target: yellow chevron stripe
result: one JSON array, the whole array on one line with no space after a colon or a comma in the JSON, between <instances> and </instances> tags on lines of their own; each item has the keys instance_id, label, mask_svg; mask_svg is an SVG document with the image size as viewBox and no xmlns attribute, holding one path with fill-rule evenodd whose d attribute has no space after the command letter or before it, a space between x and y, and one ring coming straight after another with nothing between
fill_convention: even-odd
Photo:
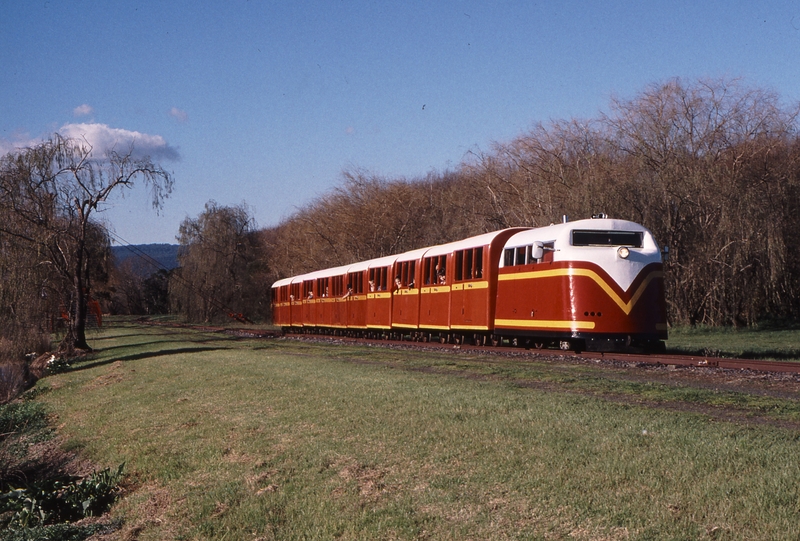
<instances>
[{"instance_id":1,"label":"yellow chevron stripe","mask_svg":"<svg viewBox=\"0 0 800 541\"><path fill-rule=\"evenodd\" d=\"M620 308L627 315L629 315L633 307L646 289L650 282L654 279L663 277L663 272L659 271L651 272L642 283L628 302L623 301L621 297L614 291L608 283L604 280L594 271L587 269L577 268L564 268L541 271L536 271L521 273L507 274L503 274L498 277L498 281L509 281L529 279L536 279L567 276L579 276L586 277L592 280L600 286L606 293Z\"/></svg>"}]
</instances>

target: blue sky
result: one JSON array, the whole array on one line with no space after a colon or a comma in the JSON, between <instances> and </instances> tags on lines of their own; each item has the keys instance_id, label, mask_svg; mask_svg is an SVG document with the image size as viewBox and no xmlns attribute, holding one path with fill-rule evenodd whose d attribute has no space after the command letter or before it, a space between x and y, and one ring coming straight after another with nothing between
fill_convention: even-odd
<instances>
[{"instance_id":1,"label":"blue sky","mask_svg":"<svg viewBox=\"0 0 800 541\"><path fill-rule=\"evenodd\" d=\"M788 105L800 101L800 2L795 1L605 1L601 2L357 1L156 1L4 0L0 25L0 153L35 142L55 132L86 136L100 148L110 141L130 141L175 174L175 190L159 216L149 208L142 186L112 201L102 215L119 237L131 243L174 242L181 220L199 215L208 199L223 204L248 203L260 227L271 226L340 183L342 169L361 168L384 176L412 178L457 166L470 151L491 149L491 143L509 141L538 123L554 119L595 117L607 108L610 96L633 97L648 85L672 78L741 77L750 85L775 90Z\"/></svg>"}]
</instances>

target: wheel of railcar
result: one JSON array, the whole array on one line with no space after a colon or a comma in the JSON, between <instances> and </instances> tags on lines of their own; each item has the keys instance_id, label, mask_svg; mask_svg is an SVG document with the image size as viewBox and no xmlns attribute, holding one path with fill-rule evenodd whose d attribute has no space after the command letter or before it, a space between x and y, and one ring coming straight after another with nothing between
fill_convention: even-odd
<instances>
[{"instance_id":1,"label":"wheel of railcar","mask_svg":"<svg viewBox=\"0 0 800 541\"><path fill-rule=\"evenodd\" d=\"M497 347L500 343L500 339L499 337L495 335L491 335L490 340L491 346L493 347Z\"/></svg>"},{"instance_id":2,"label":"wheel of railcar","mask_svg":"<svg viewBox=\"0 0 800 541\"><path fill-rule=\"evenodd\" d=\"M564 351L566 351L572 349L572 347L569 341L563 340L559 342L559 348Z\"/></svg>"},{"instance_id":3,"label":"wheel of railcar","mask_svg":"<svg viewBox=\"0 0 800 541\"><path fill-rule=\"evenodd\" d=\"M545 345L544 342L534 342L533 344L536 350L537 349L543 349Z\"/></svg>"}]
</instances>

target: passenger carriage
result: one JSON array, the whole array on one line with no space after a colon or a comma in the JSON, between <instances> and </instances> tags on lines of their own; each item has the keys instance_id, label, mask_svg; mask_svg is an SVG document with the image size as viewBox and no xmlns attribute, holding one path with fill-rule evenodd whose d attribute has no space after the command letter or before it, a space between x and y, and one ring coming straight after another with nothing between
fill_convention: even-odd
<instances>
[{"instance_id":1,"label":"passenger carriage","mask_svg":"<svg viewBox=\"0 0 800 541\"><path fill-rule=\"evenodd\" d=\"M285 278L275 282L272 287L272 313L273 323L282 327L287 327L291 325L291 307L290 290L291 278Z\"/></svg>"},{"instance_id":2,"label":"passenger carriage","mask_svg":"<svg viewBox=\"0 0 800 541\"><path fill-rule=\"evenodd\" d=\"M392 294L393 272L397 254L367 261L366 264L367 289L366 298L366 326L372 334L382 334L390 330L392 326Z\"/></svg>"},{"instance_id":3,"label":"passenger carriage","mask_svg":"<svg viewBox=\"0 0 800 541\"><path fill-rule=\"evenodd\" d=\"M421 261L422 273L422 284L420 290L420 329L437 332L441 336L455 336L457 341L461 341L465 335L470 341L481 342L490 335L494 326L493 315L496 301L498 264L506 241L510 237L525 228L510 228L431 248L424 253Z\"/></svg>"},{"instance_id":4,"label":"passenger carriage","mask_svg":"<svg viewBox=\"0 0 800 541\"><path fill-rule=\"evenodd\" d=\"M303 327L304 315L304 308L302 296L303 282L303 275L291 278L290 287L290 327Z\"/></svg>"},{"instance_id":5,"label":"passenger carriage","mask_svg":"<svg viewBox=\"0 0 800 541\"><path fill-rule=\"evenodd\" d=\"M410 251L397 256L394 266L391 280L392 300L392 310L391 325L393 329L402 333L417 330L420 323L420 296L422 279L421 278L421 257L431 248L424 248Z\"/></svg>"}]
</instances>

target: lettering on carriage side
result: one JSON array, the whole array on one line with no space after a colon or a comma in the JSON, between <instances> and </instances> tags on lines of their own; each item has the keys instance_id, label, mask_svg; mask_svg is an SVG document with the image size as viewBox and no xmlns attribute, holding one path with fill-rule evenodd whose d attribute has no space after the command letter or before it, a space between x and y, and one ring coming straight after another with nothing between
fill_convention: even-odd
<instances>
[{"instance_id":1,"label":"lettering on carriage side","mask_svg":"<svg viewBox=\"0 0 800 541\"><path fill-rule=\"evenodd\" d=\"M623 301L621 297L612 289L610 285L595 272L587 269L565 268L542 271L535 271L522 273L504 274L498 276L498 281L505 281L546 278L565 276L579 276L586 277L594 281L620 308L627 315L629 315L633 307L646 289L649 284L653 279L663 277L664 273L660 271L656 271L650 272L628 302Z\"/></svg>"},{"instance_id":2,"label":"lettering on carriage side","mask_svg":"<svg viewBox=\"0 0 800 541\"><path fill-rule=\"evenodd\" d=\"M468 282L457 284L452 285L452 291L468 290L489 289L489 281L481 281L479 282Z\"/></svg>"},{"instance_id":3,"label":"lettering on carriage side","mask_svg":"<svg viewBox=\"0 0 800 541\"><path fill-rule=\"evenodd\" d=\"M392 295L401 295L399 296L408 295L418 295L420 290L414 289L403 289L401 290L397 290L392 293L380 293L381 297L379 298L387 298Z\"/></svg>"},{"instance_id":4,"label":"lettering on carriage side","mask_svg":"<svg viewBox=\"0 0 800 541\"><path fill-rule=\"evenodd\" d=\"M450 286L434 286L432 287L424 287L420 289L421 294L438 293L445 293L450 292L451 289Z\"/></svg>"}]
</instances>

